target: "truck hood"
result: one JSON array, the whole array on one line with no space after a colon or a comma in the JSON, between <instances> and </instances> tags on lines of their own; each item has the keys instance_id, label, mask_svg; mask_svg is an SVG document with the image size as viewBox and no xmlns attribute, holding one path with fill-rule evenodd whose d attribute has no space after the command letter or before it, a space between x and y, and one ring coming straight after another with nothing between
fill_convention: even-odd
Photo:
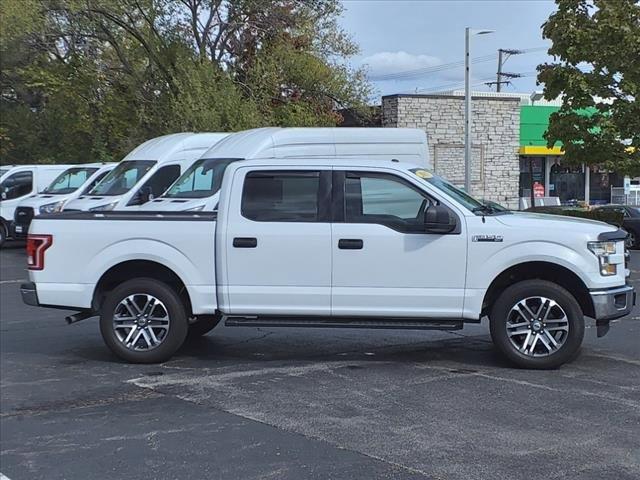
<instances>
[{"instance_id":1,"label":"truck hood","mask_svg":"<svg viewBox=\"0 0 640 480\"><path fill-rule=\"evenodd\" d=\"M41 206L61 201L65 201L71 197L73 193L69 194L56 195L44 194L38 194L28 198L19 203L19 207L31 207L35 209Z\"/></svg>"},{"instance_id":2,"label":"truck hood","mask_svg":"<svg viewBox=\"0 0 640 480\"><path fill-rule=\"evenodd\" d=\"M76 210L87 211L93 208L105 205L107 205L120 200L123 196L105 196L83 195L69 202L65 205L64 210Z\"/></svg>"},{"instance_id":3,"label":"truck hood","mask_svg":"<svg viewBox=\"0 0 640 480\"><path fill-rule=\"evenodd\" d=\"M501 223L508 227L532 229L542 231L546 229L566 229L567 234L575 233L591 235L596 237L601 233L612 231L616 231L617 227L611 225L603 222L593 220L559 215L524 212L512 212L511 214L501 215L494 217Z\"/></svg>"}]
</instances>

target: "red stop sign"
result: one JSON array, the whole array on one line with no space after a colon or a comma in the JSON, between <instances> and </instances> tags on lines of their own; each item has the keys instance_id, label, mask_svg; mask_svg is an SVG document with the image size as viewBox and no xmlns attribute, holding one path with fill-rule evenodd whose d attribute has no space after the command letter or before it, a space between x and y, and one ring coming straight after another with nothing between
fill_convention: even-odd
<instances>
[{"instance_id":1,"label":"red stop sign","mask_svg":"<svg viewBox=\"0 0 640 480\"><path fill-rule=\"evenodd\" d=\"M539 198L544 197L545 193L545 189L543 185L539 182L535 182L533 186L534 194L534 198Z\"/></svg>"}]
</instances>

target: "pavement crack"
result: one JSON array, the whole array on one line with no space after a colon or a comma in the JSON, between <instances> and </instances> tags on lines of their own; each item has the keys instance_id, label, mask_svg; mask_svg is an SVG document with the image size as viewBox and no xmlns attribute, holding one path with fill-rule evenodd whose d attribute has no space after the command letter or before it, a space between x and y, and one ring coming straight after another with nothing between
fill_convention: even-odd
<instances>
[{"instance_id":1,"label":"pavement crack","mask_svg":"<svg viewBox=\"0 0 640 480\"><path fill-rule=\"evenodd\" d=\"M16 408L8 412L0 414L0 418L9 418L25 416L33 416L46 414L54 412L59 412L66 411L78 408L85 408L137 401L142 401L154 398L158 398L164 395L154 390L135 390L100 398L80 398L69 400L57 401L33 406Z\"/></svg>"}]
</instances>

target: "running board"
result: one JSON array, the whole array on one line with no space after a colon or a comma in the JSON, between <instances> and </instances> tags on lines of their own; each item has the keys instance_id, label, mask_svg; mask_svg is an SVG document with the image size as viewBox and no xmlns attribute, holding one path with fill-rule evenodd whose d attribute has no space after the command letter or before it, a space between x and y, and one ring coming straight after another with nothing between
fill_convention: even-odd
<instances>
[{"instance_id":1,"label":"running board","mask_svg":"<svg viewBox=\"0 0 640 480\"><path fill-rule=\"evenodd\" d=\"M237 317L229 316L225 318L225 326L234 327L291 327L314 328L356 328L379 329L437 330L459 330L463 328L463 320L452 320L396 319L361 319L349 318L345 319L335 318L303 318Z\"/></svg>"}]
</instances>

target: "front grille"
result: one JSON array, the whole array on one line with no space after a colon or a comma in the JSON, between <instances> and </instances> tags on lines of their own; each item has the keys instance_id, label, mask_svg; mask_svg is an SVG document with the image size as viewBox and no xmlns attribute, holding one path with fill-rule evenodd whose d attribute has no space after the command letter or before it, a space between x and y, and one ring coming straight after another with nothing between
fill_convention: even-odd
<instances>
[{"instance_id":1,"label":"front grille","mask_svg":"<svg viewBox=\"0 0 640 480\"><path fill-rule=\"evenodd\" d=\"M29 225L34 215L34 209L31 207L17 207L14 214L14 219L15 223L25 225Z\"/></svg>"},{"instance_id":2,"label":"front grille","mask_svg":"<svg viewBox=\"0 0 640 480\"><path fill-rule=\"evenodd\" d=\"M64 207L63 212L78 212L83 210L77 209L73 209L65 208Z\"/></svg>"}]
</instances>

